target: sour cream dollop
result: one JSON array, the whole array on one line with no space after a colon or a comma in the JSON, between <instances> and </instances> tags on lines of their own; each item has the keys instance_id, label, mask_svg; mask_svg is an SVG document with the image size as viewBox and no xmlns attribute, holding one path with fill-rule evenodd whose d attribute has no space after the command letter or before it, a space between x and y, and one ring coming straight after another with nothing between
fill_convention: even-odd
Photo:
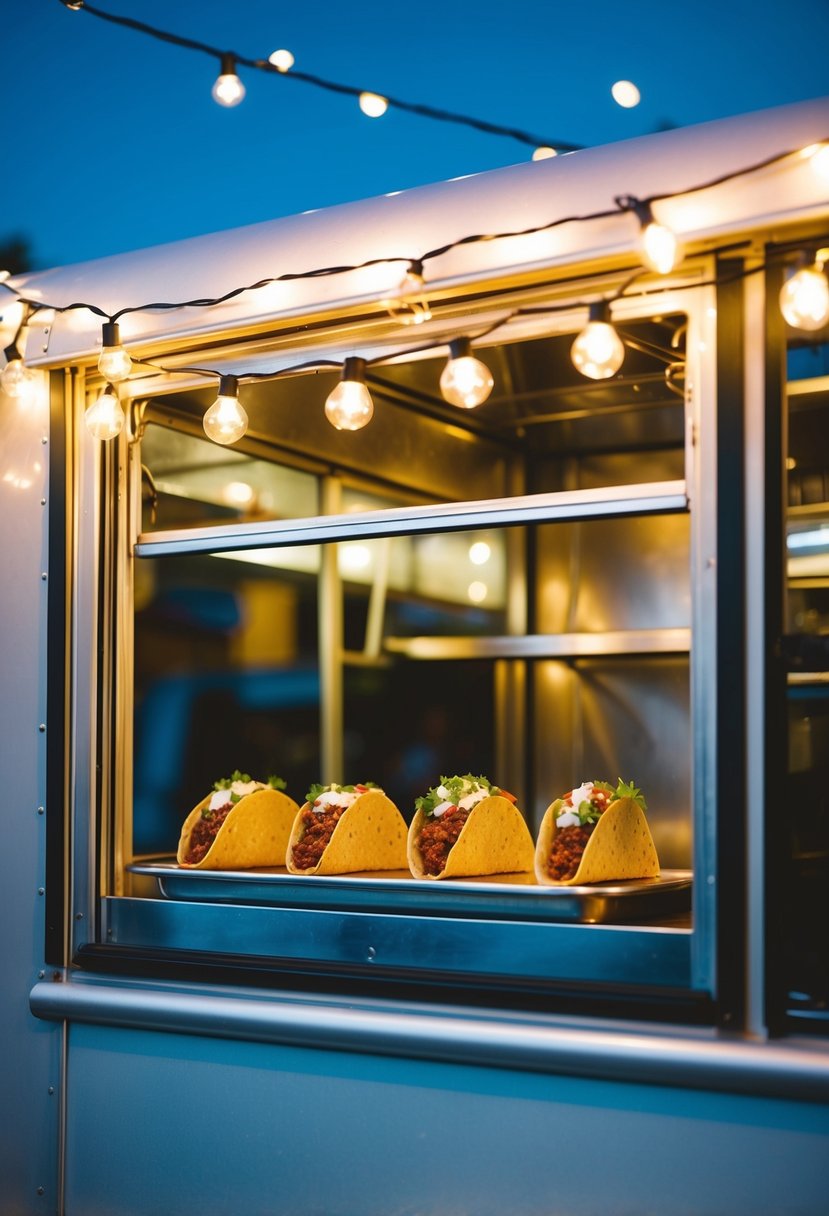
<instances>
[{"instance_id":1,"label":"sour cream dollop","mask_svg":"<svg viewBox=\"0 0 829 1216\"><path fill-rule=\"evenodd\" d=\"M592 782L584 782L578 787L574 789L565 801L564 806L556 817L556 826L560 828L579 825L581 821L578 813L578 809L583 801L592 801L594 786Z\"/></svg>"},{"instance_id":2,"label":"sour cream dollop","mask_svg":"<svg viewBox=\"0 0 829 1216\"><path fill-rule=\"evenodd\" d=\"M211 797L208 810L214 811L222 808L233 800L231 795L236 795L237 800L257 790L266 788L263 783L253 780L248 782L234 781L229 788L215 791Z\"/></svg>"}]
</instances>

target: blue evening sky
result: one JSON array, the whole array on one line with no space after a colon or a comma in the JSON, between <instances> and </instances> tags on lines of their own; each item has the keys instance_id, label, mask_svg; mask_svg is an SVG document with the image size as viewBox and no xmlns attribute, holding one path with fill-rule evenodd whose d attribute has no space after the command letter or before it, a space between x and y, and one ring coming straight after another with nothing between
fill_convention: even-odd
<instances>
[{"instance_id":1,"label":"blue evening sky","mask_svg":"<svg viewBox=\"0 0 829 1216\"><path fill-rule=\"evenodd\" d=\"M4 0L0 100L5 132L0 214L0 242L17 232L29 238L38 267L75 262L517 163L532 153L516 141L391 110L375 121L361 114L355 101L285 77L239 69L248 93L241 106L226 110L212 100L210 90L219 68L213 59L66 9L58 0ZM750 0L700 0L685 6L630 0L559 4L555 0L393 3L370 0L278 4L264 0L94 0L94 6L258 59L283 46L293 51L298 69L334 80L583 145L619 141L670 124L680 126L826 94L825 47L829 45L829 0L799 0L796 5ZM640 106L625 111L612 100L609 87L620 78L634 81L643 94Z\"/></svg>"}]
</instances>

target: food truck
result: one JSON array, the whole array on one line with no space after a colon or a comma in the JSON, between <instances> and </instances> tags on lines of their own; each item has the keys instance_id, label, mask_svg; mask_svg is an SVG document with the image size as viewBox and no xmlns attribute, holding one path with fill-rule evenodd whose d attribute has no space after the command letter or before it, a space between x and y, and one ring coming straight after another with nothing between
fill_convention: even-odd
<instances>
[{"instance_id":1,"label":"food truck","mask_svg":"<svg viewBox=\"0 0 829 1216\"><path fill-rule=\"evenodd\" d=\"M667 1213L817 1214L829 1205L829 295L829 97L636 139L98 261L5 279L0 295L6 365L0 402L3 591L4 977L0 1006L3 1213L116 1214ZM484 775L520 820L532 852L499 867L497 831L460 876L375 864L372 841L334 874L226 855L218 869L187 863L181 825L235 780L279 778L297 810L329 784L378 785L402 817L408 847L417 808L461 805L455 777ZM550 806L572 794L574 825L601 787L642 811L659 864L632 875L614 862L589 881L556 881L536 849Z\"/></svg>"}]
</instances>

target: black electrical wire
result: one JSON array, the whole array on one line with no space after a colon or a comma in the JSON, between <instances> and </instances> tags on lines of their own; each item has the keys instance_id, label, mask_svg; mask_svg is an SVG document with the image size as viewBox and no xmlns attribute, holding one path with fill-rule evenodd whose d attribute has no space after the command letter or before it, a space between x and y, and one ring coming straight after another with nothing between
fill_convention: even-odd
<instances>
[{"instance_id":1,"label":"black electrical wire","mask_svg":"<svg viewBox=\"0 0 829 1216\"><path fill-rule=\"evenodd\" d=\"M59 0L65 7L75 11L84 11L102 20L137 31L164 42L207 54L221 61L224 56L231 56L237 64L300 81L333 93L359 98L367 90L336 82L292 68L285 73L265 59L253 59L233 51L225 51L197 40L171 33L132 18L113 14L96 8L82 0ZM467 126L482 132L510 138L530 147L549 146L562 151L577 151L582 146L566 141L552 140L520 130L424 104L408 102L383 93L382 97L390 107L430 119Z\"/></svg>"},{"instance_id":2,"label":"black electrical wire","mask_svg":"<svg viewBox=\"0 0 829 1216\"><path fill-rule=\"evenodd\" d=\"M84 308L112 323L126 315L138 312L171 310L189 307L211 308L250 291L257 290L275 283L335 276L379 265L387 265L397 262L417 266L465 245L537 234L571 223L584 223L617 215L622 211L633 211L637 203L658 201L696 193L756 172L797 155L802 149L794 149L774 154L760 161L696 185L686 187L671 193L650 196L648 200L640 200L630 195L616 196L616 207L589 213L572 214L523 229L489 233L472 233L432 249L416 257L401 255L374 258L358 263L321 267L262 278L254 283L238 286L217 297L204 297L182 301L159 301L126 306L110 314L95 304L79 301L60 306L27 297L4 279L0 284L30 310L30 315L46 310L62 313ZM619 290L616 299L645 271L639 270ZM828 137L814 142L829 143Z\"/></svg>"}]
</instances>

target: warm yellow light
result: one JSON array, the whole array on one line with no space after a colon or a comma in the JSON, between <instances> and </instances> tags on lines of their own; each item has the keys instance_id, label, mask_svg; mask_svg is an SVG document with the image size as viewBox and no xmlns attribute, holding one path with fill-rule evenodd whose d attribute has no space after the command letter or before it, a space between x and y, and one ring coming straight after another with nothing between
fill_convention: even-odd
<instances>
[{"instance_id":1,"label":"warm yellow light","mask_svg":"<svg viewBox=\"0 0 829 1216\"><path fill-rule=\"evenodd\" d=\"M116 437L122 430L125 419L124 412L114 390L108 385L102 395L87 408L84 417L85 425L90 435L95 439L101 441L107 441Z\"/></svg>"},{"instance_id":2,"label":"warm yellow light","mask_svg":"<svg viewBox=\"0 0 829 1216\"><path fill-rule=\"evenodd\" d=\"M431 310L425 291L425 284L422 272L419 268L419 264L411 264L405 274L395 295L382 301L383 305L394 319L408 325L421 324L431 319Z\"/></svg>"},{"instance_id":3,"label":"warm yellow light","mask_svg":"<svg viewBox=\"0 0 829 1216\"><path fill-rule=\"evenodd\" d=\"M473 603L481 603L487 598L488 590L486 584L480 581L474 581L469 584L467 593L469 600Z\"/></svg>"},{"instance_id":4,"label":"warm yellow light","mask_svg":"<svg viewBox=\"0 0 829 1216\"><path fill-rule=\"evenodd\" d=\"M491 546L486 542L483 541L473 542L469 549L469 558L472 563L476 565L483 565L491 558Z\"/></svg>"},{"instance_id":5,"label":"warm yellow light","mask_svg":"<svg viewBox=\"0 0 829 1216\"><path fill-rule=\"evenodd\" d=\"M283 73L287 72L295 65L295 57L288 49L280 49L273 52L269 57L269 62L279 71Z\"/></svg>"},{"instance_id":6,"label":"warm yellow light","mask_svg":"<svg viewBox=\"0 0 829 1216\"><path fill-rule=\"evenodd\" d=\"M22 398L28 395L36 381L36 374L26 367L22 360L18 358L12 358L6 365L0 375L0 385L4 393L11 398Z\"/></svg>"},{"instance_id":7,"label":"warm yellow light","mask_svg":"<svg viewBox=\"0 0 829 1216\"><path fill-rule=\"evenodd\" d=\"M255 497L255 491L253 487L246 482L231 481L224 486L221 495L223 501L230 506L239 507L245 507L252 503Z\"/></svg>"},{"instance_id":8,"label":"warm yellow light","mask_svg":"<svg viewBox=\"0 0 829 1216\"><path fill-rule=\"evenodd\" d=\"M640 89L633 83L626 80L621 80L614 83L611 89L611 93L617 104L624 108L632 108L639 104L641 97Z\"/></svg>"},{"instance_id":9,"label":"warm yellow light","mask_svg":"<svg viewBox=\"0 0 829 1216\"><path fill-rule=\"evenodd\" d=\"M325 414L329 422L337 429L355 431L367 425L373 416L374 410L373 402L365 382L365 360L358 357L346 358L342 373L342 378L325 402Z\"/></svg>"},{"instance_id":10,"label":"warm yellow light","mask_svg":"<svg viewBox=\"0 0 829 1216\"><path fill-rule=\"evenodd\" d=\"M589 322L574 341L571 348L571 359L577 370L589 378L598 380L610 377L620 368L624 359L624 346L612 324L604 318L608 315L607 305L591 306Z\"/></svg>"},{"instance_id":11,"label":"warm yellow light","mask_svg":"<svg viewBox=\"0 0 829 1216\"><path fill-rule=\"evenodd\" d=\"M102 350L98 360L98 369L108 382L113 383L129 378L132 366L132 361L128 353L121 344L119 326L117 322L107 322L103 324Z\"/></svg>"},{"instance_id":12,"label":"warm yellow light","mask_svg":"<svg viewBox=\"0 0 829 1216\"><path fill-rule=\"evenodd\" d=\"M248 417L237 397L238 386L236 378L232 376L221 376L219 394L216 400L205 413L203 420L204 431L213 442L223 445L233 444L246 433L248 425Z\"/></svg>"},{"instance_id":13,"label":"warm yellow light","mask_svg":"<svg viewBox=\"0 0 829 1216\"><path fill-rule=\"evenodd\" d=\"M450 343L450 355L439 381L441 392L446 401L461 408L471 409L483 403L489 396L494 385L493 376L484 363L471 355L471 345L469 339L459 339Z\"/></svg>"},{"instance_id":14,"label":"warm yellow light","mask_svg":"<svg viewBox=\"0 0 829 1216\"><path fill-rule=\"evenodd\" d=\"M825 143L819 143L804 149L803 155L807 157L813 170L820 180L825 182L829 182L829 144Z\"/></svg>"},{"instance_id":15,"label":"warm yellow light","mask_svg":"<svg viewBox=\"0 0 829 1216\"><path fill-rule=\"evenodd\" d=\"M532 155L532 160L537 161L557 156L557 152L554 148L547 146L539 146L534 151Z\"/></svg>"},{"instance_id":16,"label":"warm yellow light","mask_svg":"<svg viewBox=\"0 0 829 1216\"><path fill-rule=\"evenodd\" d=\"M644 263L651 269L660 274L666 274L673 270L681 256L681 250L677 237L670 229L652 219L642 227L640 238L640 247Z\"/></svg>"},{"instance_id":17,"label":"warm yellow light","mask_svg":"<svg viewBox=\"0 0 829 1216\"><path fill-rule=\"evenodd\" d=\"M212 88L212 95L215 101L225 107L232 107L237 105L243 100L246 90L236 72L234 59L232 55L223 55L221 61L221 71Z\"/></svg>"},{"instance_id":18,"label":"warm yellow light","mask_svg":"<svg viewBox=\"0 0 829 1216\"><path fill-rule=\"evenodd\" d=\"M800 269L782 286L779 299L781 311L787 323L794 328L810 331L821 329L829 320L829 283L821 265L816 262L811 266Z\"/></svg>"},{"instance_id":19,"label":"warm yellow light","mask_svg":"<svg viewBox=\"0 0 829 1216\"><path fill-rule=\"evenodd\" d=\"M375 118L384 115L388 108L388 102L386 98L375 93L369 92L362 92L359 96L359 106L363 113L370 117Z\"/></svg>"}]
</instances>

